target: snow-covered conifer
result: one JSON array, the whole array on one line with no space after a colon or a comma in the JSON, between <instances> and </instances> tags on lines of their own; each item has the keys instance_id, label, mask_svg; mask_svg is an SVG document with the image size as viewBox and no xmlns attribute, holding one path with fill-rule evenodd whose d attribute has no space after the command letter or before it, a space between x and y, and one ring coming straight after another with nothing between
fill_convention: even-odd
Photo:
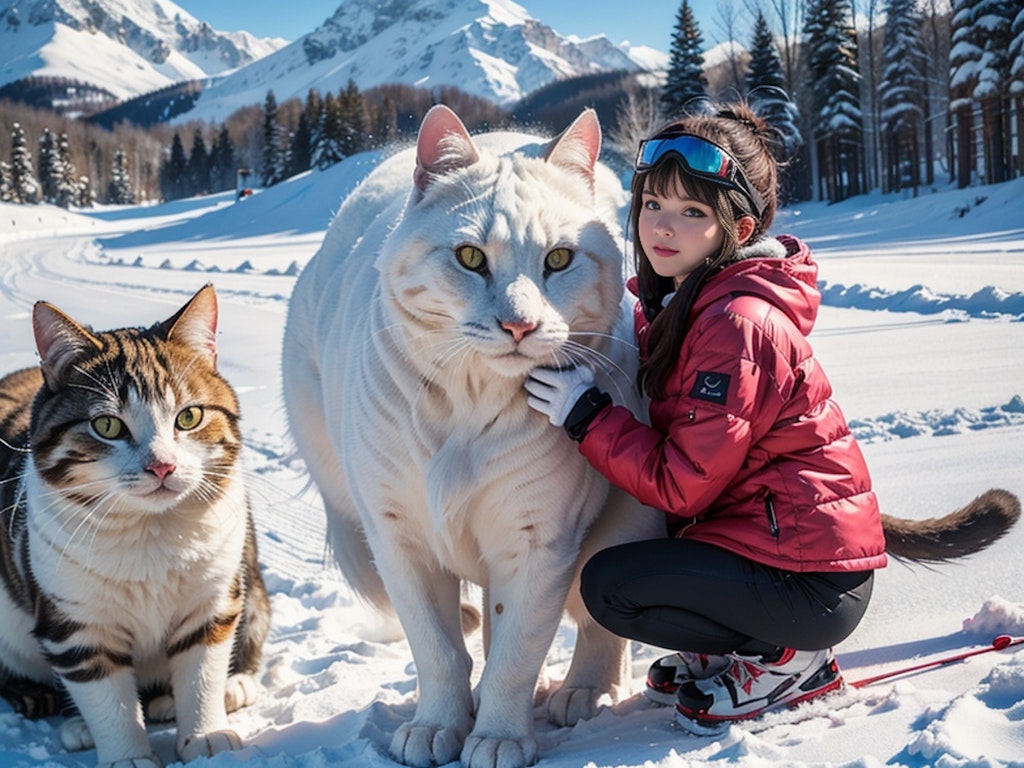
<instances>
[{"instance_id":1,"label":"snow-covered conifer","mask_svg":"<svg viewBox=\"0 0 1024 768\"><path fill-rule=\"evenodd\" d=\"M797 123L799 115L798 109L785 90L781 59L772 33L760 10L756 17L746 80L748 87L747 100L779 133L783 143L780 159L791 157L803 141Z\"/></svg>"},{"instance_id":2,"label":"snow-covered conifer","mask_svg":"<svg viewBox=\"0 0 1024 768\"><path fill-rule=\"evenodd\" d=\"M922 22L915 0L887 0L883 48L884 65L879 95L881 110L882 144L884 154L885 182L884 190L899 190L908 185L916 190L920 183L920 137L923 113L921 101L924 95L924 53L920 33Z\"/></svg>"},{"instance_id":3,"label":"snow-covered conifer","mask_svg":"<svg viewBox=\"0 0 1024 768\"><path fill-rule=\"evenodd\" d=\"M805 12L803 39L807 54L814 109L811 119L814 135L814 146L818 160L818 174L823 196L834 203L863 191L862 114L859 95L860 81L856 32L853 23L850 0L808 0Z\"/></svg>"},{"instance_id":4,"label":"snow-covered conifer","mask_svg":"<svg viewBox=\"0 0 1024 768\"><path fill-rule=\"evenodd\" d=\"M65 209L73 205L80 205L81 194L80 189L81 179L78 174L70 155L70 146L67 132L62 132L58 139L56 148L57 160L56 194L54 202Z\"/></svg>"},{"instance_id":5,"label":"snow-covered conifer","mask_svg":"<svg viewBox=\"0 0 1024 768\"><path fill-rule=\"evenodd\" d=\"M125 205L134 204L135 196L128 166L128 160L123 148L119 147L115 151L112 164L111 179L108 196L110 203Z\"/></svg>"},{"instance_id":6,"label":"snow-covered conifer","mask_svg":"<svg viewBox=\"0 0 1024 768\"><path fill-rule=\"evenodd\" d=\"M11 141L10 186L10 198L13 203L37 203L39 199L39 184L33 173L31 153L28 148L24 131L20 123L16 122L12 125Z\"/></svg>"},{"instance_id":7,"label":"snow-covered conifer","mask_svg":"<svg viewBox=\"0 0 1024 768\"><path fill-rule=\"evenodd\" d=\"M37 177L40 183L40 194L43 202L55 203L57 199L57 188L60 171L57 156L56 139L48 127L44 127L39 140L39 149L37 159Z\"/></svg>"},{"instance_id":8,"label":"snow-covered conifer","mask_svg":"<svg viewBox=\"0 0 1024 768\"><path fill-rule=\"evenodd\" d=\"M703 40L699 27L688 0L683 0L677 13L670 49L670 59L666 82L661 94L661 106L663 114L670 118L684 113L688 108L692 110L696 101L706 97L707 82L703 71L704 59L702 51Z\"/></svg>"}]
</instances>

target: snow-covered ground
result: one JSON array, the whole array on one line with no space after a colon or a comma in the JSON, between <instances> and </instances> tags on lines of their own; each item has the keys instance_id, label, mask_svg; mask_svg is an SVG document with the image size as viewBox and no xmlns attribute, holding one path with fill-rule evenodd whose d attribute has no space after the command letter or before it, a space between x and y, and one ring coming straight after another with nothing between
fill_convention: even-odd
<instances>
[{"instance_id":1,"label":"snow-covered ground","mask_svg":"<svg viewBox=\"0 0 1024 768\"><path fill-rule=\"evenodd\" d=\"M279 352L287 302L297 271L314 253L337 203L374 161L363 157L289 181L237 204L225 195L144 208L106 208L80 215L46 207L0 206L0 371L36 364L29 318L32 302L43 298L97 328L148 324L168 316L207 280L215 284L221 303L219 350L222 370L240 393L261 550L273 602L274 626L266 649L262 699L230 719L249 744L241 753L217 756L200 764L225 768L239 764L293 768L393 766L386 749L392 732L414 709L415 673L407 643L386 634L324 559L322 512L298 461L292 459L280 394ZM775 228L808 239L820 261L824 300L813 342L843 408L863 444L884 509L899 516L928 517L948 512L991 486L1024 492L1024 179L999 186L932 192L913 200L867 195L837 205L809 204L783 212ZM572 728L553 728L538 714L543 767L616 766L672 768L715 766L1024 766L1024 645L845 692L729 731L716 739L691 737L674 726L670 711L649 707L639 694ZM990 644L996 635L1024 636L1024 526L987 551L964 562L927 568L893 564L878 576L873 603L861 627L836 651L848 681ZM59 745L56 720L26 721L0 702L0 766L92 766L96 753L67 754ZM557 682L567 667L575 630L566 622L551 649L547 676ZM633 672L638 693L647 666L662 650L635 645ZM173 761L173 731L154 727L152 737L165 761Z\"/></svg>"}]
</instances>

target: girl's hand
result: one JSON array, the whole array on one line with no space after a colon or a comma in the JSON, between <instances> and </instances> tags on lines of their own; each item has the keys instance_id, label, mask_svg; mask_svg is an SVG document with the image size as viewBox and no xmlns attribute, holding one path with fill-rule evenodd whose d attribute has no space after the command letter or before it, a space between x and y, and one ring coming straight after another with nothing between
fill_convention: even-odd
<instances>
[{"instance_id":1,"label":"girl's hand","mask_svg":"<svg viewBox=\"0 0 1024 768\"><path fill-rule=\"evenodd\" d=\"M581 365L567 369L535 368L526 380L524 385L529 394L528 402L531 407L547 416L552 425L561 427L581 396L593 386L594 374L590 368Z\"/></svg>"}]
</instances>

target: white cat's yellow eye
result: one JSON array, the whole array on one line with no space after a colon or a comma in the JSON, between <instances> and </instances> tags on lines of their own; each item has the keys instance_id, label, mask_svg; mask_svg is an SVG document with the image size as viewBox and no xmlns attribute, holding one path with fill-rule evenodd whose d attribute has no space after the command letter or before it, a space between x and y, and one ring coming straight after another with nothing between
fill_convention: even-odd
<instances>
[{"instance_id":1,"label":"white cat's yellow eye","mask_svg":"<svg viewBox=\"0 0 1024 768\"><path fill-rule=\"evenodd\" d=\"M181 430L186 431L196 428L202 420L204 411L200 406L189 406L182 410L176 417L176 427Z\"/></svg>"},{"instance_id":2,"label":"white cat's yellow eye","mask_svg":"<svg viewBox=\"0 0 1024 768\"><path fill-rule=\"evenodd\" d=\"M486 267L486 257L483 251L475 246L469 245L462 245L455 248L455 255L459 263L466 269L479 272Z\"/></svg>"},{"instance_id":3,"label":"white cat's yellow eye","mask_svg":"<svg viewBox=\"0 0 1024 768\"><path fill-rule=\"evenodd\" d=\"M548 253L545 259L545 266L547 270L554 272L564 270L571 264L574 257L574 253L570 248L560 247L552 250Z\"/></svg>"},{"instance_id":4,"label":"white cat's yellow eye","mask_svg":"<svg viewBox=\"0 0 1024 768\"><path fill-rule=\"evenodd\" d=\"M103 415L92 420L91 425L94 430L100 437L111 440L121 439L127 437L128 431L123 421L115 416L107 415Z\"/></svg>"}]
</instances>

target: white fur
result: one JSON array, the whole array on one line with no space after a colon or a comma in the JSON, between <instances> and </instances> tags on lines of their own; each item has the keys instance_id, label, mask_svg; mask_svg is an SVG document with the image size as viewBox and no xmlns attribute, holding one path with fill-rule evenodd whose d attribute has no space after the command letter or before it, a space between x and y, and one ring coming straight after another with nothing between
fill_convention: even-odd
<instances>
[{"instance_id":1,"label":"white fur","mask_svg":"<svg viewBox=\"0 0 1024 768\"><path fill-rule=\"evenodd\" d=\"M474 137L472 146L452 151L452 142L468 141L448 114L446 124L421 127L420 158L442 155L422 146L425 135L441 133L445 160L461 155L469 163L428 176L418 172L412 148L385 161L343 204L318 253L301 274L291 299L283 354L284 392L293 434L325 501L334 550L345 575L362 594L384 611L392 605L409 639L418 672L419 700L414 720L400 727L391 744L392 756L409 765L443 764L458 758L473 768L527 765L538 758L532 719L533 694L539 672L565 606L579 625L577 646L567 680L549 700L549 717L561 725L592 715L601 694L617 697L625 680L626 645L590 621L573 582L588 556L606 545L663 533L663 519L615 490L581 458L573 441L528 407L523 382L531 368L581 359L599 367L597 383L630 405L635 357L629 319L622 314L622 261L617 217L623 189L606 167L589 167L600 141L595 117L586 114L551 148L529 136L496 133ZM469 684L471 663L460 628L460 580L484 586L487 660L474 701ZM488 256L489 277L460 267L452 251L462 244L476 245ZM577 251L570 268L545 276L544 256L561 245ZM538 323L518 344L502 324ZM570 353L566 343L570 338L601 353ZM617 325L618 342L605 338Z\"/></svg>"}]
</instances>

